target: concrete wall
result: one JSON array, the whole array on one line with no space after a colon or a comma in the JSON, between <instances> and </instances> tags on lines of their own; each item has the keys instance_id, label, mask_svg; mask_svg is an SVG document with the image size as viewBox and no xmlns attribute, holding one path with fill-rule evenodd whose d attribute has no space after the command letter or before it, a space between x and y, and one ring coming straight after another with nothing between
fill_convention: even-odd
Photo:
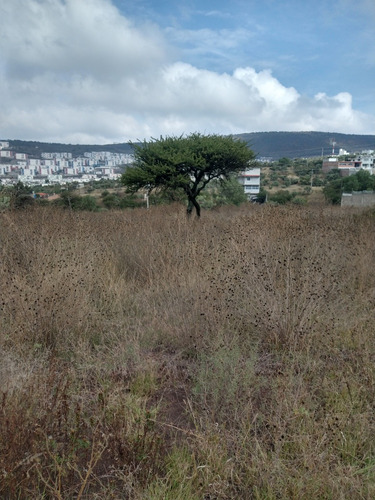
<instances>
[{"instance_id":1,"label":"concrete wall","mask_svg":"<svg viewBox=\"0 0 375 500\"><path fill-rule=\"evenodd\" d=\"M359 207L364 206L371 206L375 205L375 192L367 192L365 191L363 192L343 193L341 199L341 206L347 207L351 206L355 206Z\"/></svg>"}]
</instances>

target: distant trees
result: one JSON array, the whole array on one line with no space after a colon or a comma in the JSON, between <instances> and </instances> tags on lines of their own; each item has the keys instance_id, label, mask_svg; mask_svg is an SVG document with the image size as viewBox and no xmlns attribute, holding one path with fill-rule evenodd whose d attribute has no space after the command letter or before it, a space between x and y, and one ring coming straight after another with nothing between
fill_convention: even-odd
<instances>
[{"instance_id":1,"label":"distant trees","mask_svg":"<svg viewBox=\"0 0 375 500\"><path fill-rule=\"evenodd\" d=\"M98 211L98 206L95 197L89 195L81 196L74 191L74 188L69 188L62 191L59 198L55 201L55 205L72 210L76 210L93 211L93 212Z\"/></svg>"},{"instance_id":2,"label":"distant trees","mask_svg":"<svg viewBox=\"0 0 375 500\"><path fill-rule=\"evenodd\" d=\"M327 183L323 189L323 192L326 200L333 204L339 204L341 201L341 196L343 192L362 191L369 190L371 191L375 189L375 177L365 170L359 170L356 174L346 177L338 177L339 174L337 169L337 172L330 172L327 177L330 175L331 180Z\"/></svg>"},{"instance_id":3,"label":"distant trees","mask_svg":"<svg viewBox=\"0 0 375 500\"><path fill-rule=\"evenodd\" d=\"M135 160L134 166L127 169L122 177L122 182L129 192L135 192L140 189L168 191L182 190L188 202L187 213L191 214L194 207L199 218L201 209L198 199L199 195L213 179L226 180L234 173L245 170L254 159L255 155L244 142L230 136L210 135L203 135L199 133L194 133L187 136L172 137L161 137L139 145L133 145Z\"/></svg>"},{"instance_id":4,"label":"distant trees","mask_svg":"<svg viewBox=\"0 0 375 500\"><path fill-rule=\"evenodd\" d=\"M283 157L276 161L265 163L262 166L262 185L265 186L287 188L292 185L308 186L312 184L314 186L322 186L324 183L324 175L322 171L322 158L298 158L292 159L285 157Z\"/></svg>"},{"instance_id":5,"label":"distant trees","mask_svg":"<svg viewBox=\"0 0 375 500\"><path fill-rule=\"evenodd\" d=\"M15 210L30 206L34 203L34 199L32 195L32 189L28 186L19 181L15 185L11 186L6 186L1 188L0 199L0 208Z\"/></svg>"}]
</instances>

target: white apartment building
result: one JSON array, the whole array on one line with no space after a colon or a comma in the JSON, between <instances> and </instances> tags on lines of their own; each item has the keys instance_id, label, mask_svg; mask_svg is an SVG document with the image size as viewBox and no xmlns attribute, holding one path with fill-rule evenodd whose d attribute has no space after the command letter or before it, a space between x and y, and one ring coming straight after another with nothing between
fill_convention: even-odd
<instances>
[{"instance_id":1,"label":"white apartment building","mask_svg":"<svg viewBox=\"0 0 375 500\"><path fill-rule=\"evenodd\" d=\"M259 194L260 190L260 168L252 168L240 173L238 177L239 183L243 186L245 194L246 194L249 200L255 197Z\"/></svg>"},{"instance_id":2,"label":"white apartment building","mask_svg":"<svg viewBox=\"0 0 375 500\"><path fill-rule=\"evenodd\" d=\"M375 168L375 155L374 155L368 154L370 155L361 155L361 168L364 169L371 171Z\"/></svg>"},{"instance_id":3,"label":"white apartment building","mask_svg":"<svg viewBox=\"0 0 375 500\"><path fill-rule=\"evenodd\" d=\"M11 168L10 165L5 164L3 165L0 164L0 175L7 175L11 172Z\"/></svg>"},{"instance_id":4,"label":"white apartment building","mask_svg":"<svg viewBox=\"0 0 375 500\"><path fill-rule=\"evenodd\" d=\"M17 153L12 150L4 149L9 147L9 141L0 141L0 157L5 159L6 163L0 165L0 184L14 184L17 179L27 184L34 185L38 184L43 185L48 177L48 182L53 183L63 183L77 181L78 176L84 182L89 182L89 180L98 180L103 177L111 179L118 179L121 175L116 167L133 161L133 155L129 154L112 153L106 151L85 153L84 156L75 157L70 153L65 152L57 153L52 153L42 152L40 158L30 158L27 153ZM66 176L71 176L70 181ZM13 178L8 178L11 174Z\"/></svg>"},{"instance_id":5,"label":"white apartment building","mask_svg":"<svg viewBox=\"0 0 375 500\"><path fill-rule=\"evenodd\" d=\"M59 153L55 152L50 153L46 152L41 153L41 155L42 159L72 159L72 153L64 152Z\"/></svg>"},{"instance_id":6,"label":"white apartment building","mask_svg":"<svg viewBox=\"0 0 375 500\"><path fill-rule=\"evenodd\" d=\"M33 183L34 179L34 174L30 174L26 173L26 174L24 173L23 175L19 175L18 178L19 181L25 184L27 184L29 185Z\"/></svg>"},{"instance_id":7,"label":"white apartment building","mask_svg":"<svg viewBox=\"0 0 375 500\"><path fill-rule=\"evenodd\" d=\"M53 168L54 169L56 165L56 163L55 159L45 159L41 162L41 166L42 165L45 167Z\"/></svg>"},{"instance_id":8,"label":"white apartment building","mask_svg":"<svg viewBox=\"0 0 375 500\"><path fill-rule=\"evenodd\" d=\"M24 168L22 169L23 175L24 176L32 177L33 176L37 173L36 172L35 168L30 168L30 167L28 168Z\"/></svg>"},{"instance_id":9,"label":"white apartment building","mask_svg":"<svg viewBox=\"0 0 375 500\"><path fill-rule=\"evenodd\" d=\"M16 160L25 160L23 161L27 160L28 156L26 153L16 153L15 156Z\"/></svg>"},{"instance_id":10,"label":"white apartment building","mask_svg":"<svg viewBox=\"0 0 375 500\"><path fill-rule=\"evenodd\" d=\"M51 174L55 171L49 166L39 166L39 168L37 170L37 175L38 175L46 176Z\"/></svg>"},{"instance_id":11,"label":"white apartment building","mask_svg":"<svg viewBox=\"0 0 375 500\"><path fill-rule=\"evenodd\" d=\"M62 182L63 178L63 177L60 173L59 175L55 174L50 174L48 178L48 179L51 184L58 184Z\"/></svg>"},{"instance_id":12,"label":"white apartment building","mask_svg":"<svg viewBox=\"0 0 375 500\"><path fill-rule=\"evenodd\" d=\"M15 157L14 156L14 152L10 150L5 150L1 149L0 152L0 157L11 158Z\"/></svg>"},{"instance_id":13,"label":"white apartment building","mask_svg":"<svg viewBox=\"0 0 375 500\"><path fill-rule=\"evenodd\" d=\"M41 160L39 159L30 159L32 158L28 159L28 165L30 169L34 169L38 168L41 164Z\"/></svg>"}]
</instances>

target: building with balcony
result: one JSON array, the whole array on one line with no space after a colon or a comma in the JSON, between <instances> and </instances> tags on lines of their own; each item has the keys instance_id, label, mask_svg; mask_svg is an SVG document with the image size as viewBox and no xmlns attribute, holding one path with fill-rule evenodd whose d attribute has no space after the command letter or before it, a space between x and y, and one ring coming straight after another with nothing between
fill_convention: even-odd
<instances>
[{"instance_id":1,"label":"building with balcony","mask_svg":"<svg viewBox=\"0 0 375 500\"><path fill-rule=\"evenodd\" d=\"M244 192L247 196L249 200L256 197L260 191L260 168L252 168L240 173L238 176L239 183L243 186Z\"/></svg>"}]
</instances>

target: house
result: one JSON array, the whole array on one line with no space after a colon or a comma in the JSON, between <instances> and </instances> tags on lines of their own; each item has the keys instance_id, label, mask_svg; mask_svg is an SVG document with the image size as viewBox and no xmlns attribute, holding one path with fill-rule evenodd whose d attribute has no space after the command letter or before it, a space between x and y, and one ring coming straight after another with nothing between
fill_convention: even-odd
<instances>
[{"instance_id":1,"label":"house","mask_svg":"<svg viewBox=\"0 0 375 500\"><path fill-rule=\"evenodd\" d=\"M361 168L364 169L368 170L373 173L373 169L375 168L375 155L373 154L362 154L361 157Z\"/></svg>"},{"instance_id":2,"label":"house","mask_svg":"<svg viewBox=\"0 0 375 500\"><path fill-rule=\"evenodd\" d=\"M355 159L347 160L341 160L336 156L329 157L323 160L322 169L323 173L327 173L333 169L339 169L342 176L351 175L362 169L368 170L372 173L374 173L375 165L375 156L373 150L366 150L361 153L357 155Z\"/></svg>"},{"instance_id":3,"label":"house","mask_svg":"<svg viewBox=\"0 0 375 500\"><path fill-rule=\"evenodd\" d=\"M239 183L243 186L245 194L246 194L249 200L256 197L260 191L260 168L251 168L253 169L248 169L238 175L238 179Z\"/></svg>"}]
</instances>

